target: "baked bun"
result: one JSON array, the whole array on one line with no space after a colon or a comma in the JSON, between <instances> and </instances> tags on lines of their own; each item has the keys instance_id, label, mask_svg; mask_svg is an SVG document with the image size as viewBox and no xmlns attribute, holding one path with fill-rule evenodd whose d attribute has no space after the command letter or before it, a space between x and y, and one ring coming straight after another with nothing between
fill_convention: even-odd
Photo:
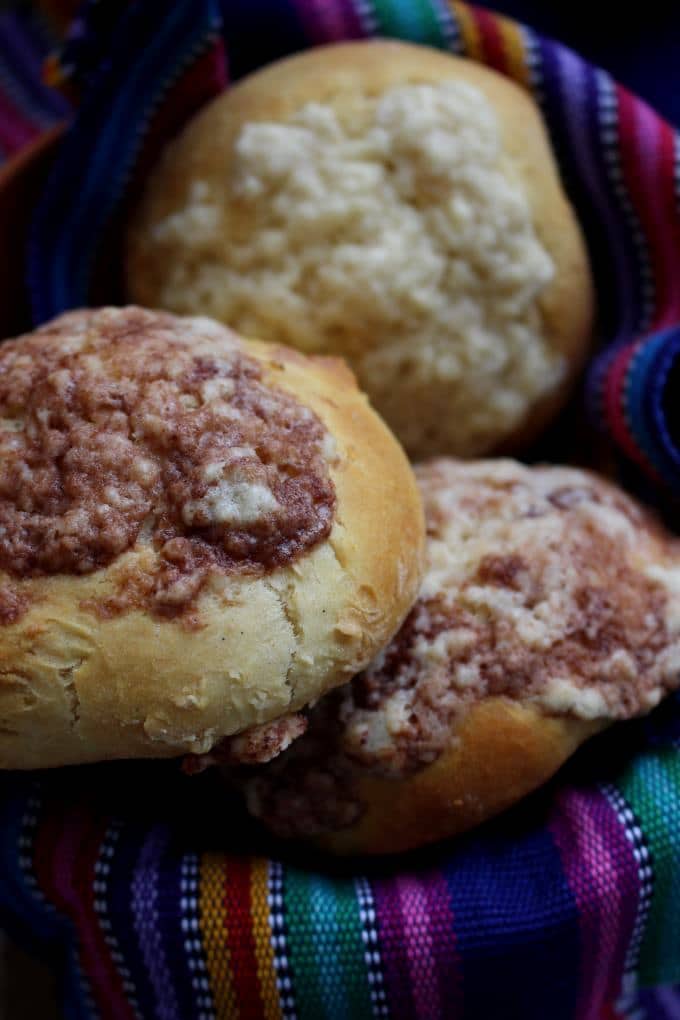
<instances>
[{"instance_id":1,"label":"baked bun","mask_svg":"<svg viewBox=\"0 0 680 1020\"><path fill-rule=\"evenodd\" d=\"M309 838L332 853L390 853L460 833L502 810L547 780L585 739L613 721L649 711L680 679L680 542L666 536L652 518L619 489L584 471L553 467L528 468L507 460L467 463L439 460L418 468L428 531L426 574L417 603L393 641L353 683L324 697L311 712L307 733L274 763L257 770L245 784L250 810L281 836Z\"/></svg>"},{"instance_id":2,"label":"baked bun","mask_svg":"<svg viewBox=\"0 0 680 1020\"><path fill-rule=\"evenodd\" d=\"M248 335L347 358L372 401L414 459L443 454L475 456L532 439L561 404L585 354L592 321L593 295L584 241L563 191L539 111L527 92L489 68L429 48L386 41L368 41L314 49L264 68L218 97L188 125L150 176L143 201L131 224L127 256L127 286L134 301L187 314L202 310Z\"/></svg>"},{"instance_id":3,"label":"baked bun","mask_svg":"<svg viewBox=\"0 0 680 1020\"><path fill-rule=\"evenodd\" d=\"M335 685L349 680L391 637L415 599L421 577L422 507L411 469L396 441L370 407L343 364L244 339L207 318L184 319L134 308L75 311L0 347L0 767L29 768L125 757L160 757L205 753L229 735L259 727L236 744L247 760L268 758L302 728L287 716Z\"/></svg>"}]
</instances>

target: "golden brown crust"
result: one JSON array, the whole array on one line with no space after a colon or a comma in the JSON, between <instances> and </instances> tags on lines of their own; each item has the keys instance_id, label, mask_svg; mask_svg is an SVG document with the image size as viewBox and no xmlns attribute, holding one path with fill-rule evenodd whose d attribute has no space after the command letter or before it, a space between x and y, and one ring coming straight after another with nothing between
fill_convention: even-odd
<instances>
[{"instance_id":1,"label":"golden brown crust","mask_svg":"<svg viewBox=\"0 0 680 1020\"><path fill-rule=\"evenodd\" d=\"M323 47L277 62L234 86L203 111L168 150L151 180L141 207L131 226L127 268L128 290L137 301L152 305L160 304L168 266L185 261L190 273L202 259L220 264L220 240L209 243L203 253L188 254L185 242L161 240L155 228L185 206L190 182L222 180L236 140L245 123L284 122L308 102L331 103L349 116L363 117L357 98L381 96L387 89L412 83L438 84L449 79L472 85L486 97L498 117L507 162L526 193L536 234L554 263L554 276L539 294L538 309L551 351L564 357L567 366L562 381L531 403L521 421L508 433L500 427L494 442L473 440L466 450L460 427L447 441L412 434L412 423L400 419L400 404L385 395L369 394L415 458L447 453L470 456L498 448L510 450L531 441L564 403L567 393L586 356L594 315L594 295L585 244L573 212L563 192L548 138L535 101L518 85L480 64L423 47L383 40ZM244 203L230 201L221 227L240 244L253 231L252 213ZM438 418L448 406L444 387L430 393L430 405L436 400ZM339 336L333 351L353 358L352 339ZM428 393L423 381L423 415L427 411ZM362 385L369 388L368 374Z\"/></svg>"},{"instance_id":2,"label":"golden brown crust","mask_svg":"<svg viewBox=\"0 0 680 1020\"><path fill-rule=\"evenodd\" d=\"M396 636L351 684L330 693L311 709L306 734L278 759L253 773L240 773L250 811L281 837L307 839L335 853L384 853L411 848L461 832L494 815L547 780L585 739L616 720L645 714L678 685L680 674L680 543L664 531L659 522L620 489L589 472L571 468L521 465L510 460L458 461L439 459L416 467L427 523L426 568L418 599Z\"/></svg>"},{"instance_id":3,"label":"golden brown crust","mask_svg":"<svg viewBox=\"0 0 680 1020\"><path fill-rule=\"evenodd\" d=\"M320 848L339 855L396 853L460 834L501 812L546 782L586 739L606 727L607 721L548 717L532 706L498 697L471 706L453 735L451 746L430 766L399 780L366 775L358 779L355 793L366 809L355 824L317 837L314 841Z\"/></svg>"},{"instance_id":4,"label":"golden brown crust","mask_svg":"<svg viewBox=\"0 0 680 1020\"><path fill-rule=\"evenodd\" d=\"M328 689L351 678L390 637L413 602L421 576L423 537L422 506L410 468L401 449L359 391L344 364L327 359L311 359L255 341L243 341L245 351L261 366L264 383L275 385L314 412L335 441L337 456L329 465L337 502L331 535L291 564L260 574L216 573L198 595L191 621L160 617L136 605L108 617L91 609L118 592L117 575L142 575L153 569L158 553L140 540L105 567L80 577L58 573L19 581L19 592L28 604L0 627L0 768L31 768L122 757L166 757L205 752L224 737L299 709ZM15 586L15 579L0 572L0 588Z\"/></svg>"}]
</instances>

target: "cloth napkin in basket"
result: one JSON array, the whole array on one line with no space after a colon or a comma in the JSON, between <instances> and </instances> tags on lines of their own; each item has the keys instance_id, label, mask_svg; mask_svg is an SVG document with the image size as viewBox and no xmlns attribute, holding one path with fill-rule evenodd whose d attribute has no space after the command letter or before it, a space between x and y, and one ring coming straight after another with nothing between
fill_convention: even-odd
<instances>
[{"instance_id":1,"label":"cloth napkin in basket","mask_svg":"<svg viewBox=\"0 0 680 1020\"><path fill-rule=\"evenodd\" d=\"M62 969L66 1015L71 1018L198 1020L213 1018L438 1018L544 1020L679 1016L675 992L646 990L680 981L680 697L670 697L649 719L624 725L583 750L554 782L519 807L460 841L403 859L331 869L321 861L289 864L284 852L259 844L231 804L214 790L184 779L170 766L110 766L37 776L5 775L0 786L0 919ZM145 174L163 144L198 107L232 80L279 55L333 40L383 34L423 42L485 62L532 91L544 112L567 189L584 225L596 278L602 346L588 373L587 393L593 427L604 431L650 499L680 493L680 456L673 394L678 390L680 337L679 137L650 108L571 51L489 11L440 0L132 0L89 0L49 74L81 99L35 214L26 261L36 323L70 307L113 298L120 226Z\"/></svg>"}]
</instances>

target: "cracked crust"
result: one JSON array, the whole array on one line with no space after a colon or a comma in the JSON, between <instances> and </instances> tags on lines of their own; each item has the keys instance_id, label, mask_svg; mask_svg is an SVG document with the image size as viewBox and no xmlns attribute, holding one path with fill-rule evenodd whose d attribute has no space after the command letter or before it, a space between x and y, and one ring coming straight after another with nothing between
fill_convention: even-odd
<instances>
[{"instance_id":1,"label":"cracked crust","mask_svg":"<svg viewBox=\"0 0 680 1020\"><path fill-rule=\"evenodd\" d=\"M191 618L158 615L141 602L107 616L91 609L116 593L116 572L141 576L158 554L142 537L110 564L79 577L63 573L17 578L0 571L0 589L16 589L23 611L9 614L0 627L0 768L36 768L117 758L168 757L207 753L224 739L302 708L327 690L352 678L391 637L413 603L421 577L424 531L422 508L413 474L400 447L357 388L353 376L340 361L306 357L292 351L254 341L243 341L246 353L260 365L264 385L275 385L315 413L336 444L329 468L337 503L330 535L290 563L261 572L212 573L192 605Z\"/></svg>"},{"instance_id":2,"label":"cracked crust","mask_svg":"<svg viewBox=\"0 0 680 1020\"><path fill-rule=\"evenodd\" d=\"M666 532L658 520L620 489L586 470L550 466L526 466L507 460L468 462L439 459L415 468L425 506L427 533L426 569L418 600L394 639L352 683L325 696L309 711L307 732L267 767L233 773L245 790L250 811L281 837L309 839L336 854L397 852L462 832L507 807L549 779L584 740L616 721L644 714L678 686L680 674L680 541Z\"/></svg>"}]
</instances>

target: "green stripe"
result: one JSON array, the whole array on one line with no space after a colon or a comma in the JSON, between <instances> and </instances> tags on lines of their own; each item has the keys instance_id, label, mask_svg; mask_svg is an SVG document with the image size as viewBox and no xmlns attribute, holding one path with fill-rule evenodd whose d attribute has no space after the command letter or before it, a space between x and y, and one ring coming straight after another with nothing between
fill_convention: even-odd
<instances>
[{"instance_id":1,"label":"green stripe","mask_svg":"<svg viewBox=\"0 0 680 1020\"><path fill-rule=\"evenodd\" d=\"M680 981L680 828L677 817L680 804L680 753L676 750L664 750L639 756L624 773L617 784L639 819L653 857L654 883L652 901L640 952L639 977L642 985L675 983Z\"/></svg>"},{"instance_id":2,"label":"green stripe","mask_svg":"<svg viewBox=\"0 0 680 1020\"><path fill-rule=\"evenodd\" d=\"M296 1011L299 1020L323 1020L326 1016L325 1003L319 979L314 927L311 923L311 900L309 875L292 868L285 868L285 873L283 897L284 903L284 913L286 922L288 959L291 971L291 981L295 989Z\"/></svg>"},{"instance_id":3,"label":"green stripe","mask_svg":"<svg viewBox=\"0 0 680 1020\"><path fill-rule=\"evenodd\" d=\"M354 1020L360 1017L369 1017L372 1013L370 990L364 953L365 949L362 939L362 927L354 881L338 879L332 882L324 880L329 892L334 891L338 940L338 957L341 963L344 977L344 985L348 999L350 1017Z\"/></svg>"},{"instance_id":4,"label":"green stripe","mask_svg":"<svg viewBox=\"0 0 680 1020\"><path fill-rule=\"evenodd\" d=\"M448 46L440 23L435 13L433 1L429 0L370 0L374 15L378 23L378 34L401 38L416 43L420 43L444 49Z\"/></svg>"},{"instance_id":5,"label":"green stripe","mask_svg":"<svg viewBox=\"0 0 680 1020\"><path fill-rule=\"evenodd\" d=\"M370 991L361 935L362 929L354 883L350 880L332 879L288 868L284 888L284 904L288 933L288 956L296 993L297 1015L302 1020L352 1020L372 1014Z\"/></svg>"}]
</instances>

